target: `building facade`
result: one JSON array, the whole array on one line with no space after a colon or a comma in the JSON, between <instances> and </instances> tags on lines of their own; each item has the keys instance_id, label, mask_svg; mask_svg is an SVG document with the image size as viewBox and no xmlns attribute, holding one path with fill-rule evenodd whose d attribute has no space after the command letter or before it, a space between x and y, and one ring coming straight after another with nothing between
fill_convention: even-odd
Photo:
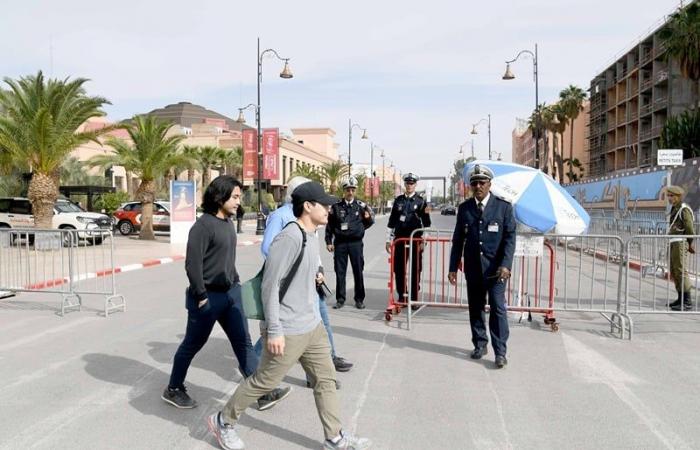
<instances>
[{"instance_id":1,"label":"building facade","mask_svg":"<svg viewBox=\"0 0 700 450\"><path fill-rule=\"evenodd\" d=\"M662 24L630 49L592 80L590 86L590 133L588 137L590 158L589 173L593 177L624 170L647 167L655 164L660 135L666 120L687 110L692 104L691 82L683 77L676 60L667 60L666 50L660 38L660 31L664 28Z\"/></svg>"}]
</instances>

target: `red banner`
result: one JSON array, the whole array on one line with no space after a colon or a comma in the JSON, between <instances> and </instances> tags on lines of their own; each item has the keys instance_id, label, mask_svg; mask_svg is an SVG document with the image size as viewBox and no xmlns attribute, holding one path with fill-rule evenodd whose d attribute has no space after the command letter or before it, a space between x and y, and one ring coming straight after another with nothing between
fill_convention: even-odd
<instances>
[{"instance_id":1,"label":"red banner","mask_svg":"<svg viewBox=\"0 0 700 450\"><path fill-rule=\"evenodd\" d=\"M364 194L366 198L369 198L370 196L371 188L370 184L372 183L372 179L370 178L366 178L364 181Z\"/></svg>"},{"instance_id":2,"label":"red banner","mask_svg":"<svg viewBox=\"0 0 700 450\"><path fill-rule=\"evenodd\" d=\"M275 180L279 178L279 131L276 127L275 129L263 129L262 134L263 160L263 179Z\"/></svg>"},{"instance_id":3,"label":"red banner","mask_svg":"<svg viewBox=\"0 0 700 450\"><path fill-rule=\"evenodd\" d=\"M257 177L258 158L257 151L257 133L255 129L245 129L242 131L243 151L243 179L256 179Z\"/></svg>"},{"instance_id":4,"label":"red banner","mask_svg":"<svg viewBox=\"0 0 700 450\"><path fill-rule=\"evenodd\" d=\"M379 177L375 177L371 179L372 185L372 194L375 198L380 196L380 181Z\"/></svg>"},{"instance_id":5,"label":"red banner","mask_svg":"<svg viewBox=\"0 0 700 450\"><path fill-rule=\"evenodd\" d=\"M459 194L462 199L465 195L465 185L463 181L461 179L458 183Z\"/></svg>"}]
</instances>

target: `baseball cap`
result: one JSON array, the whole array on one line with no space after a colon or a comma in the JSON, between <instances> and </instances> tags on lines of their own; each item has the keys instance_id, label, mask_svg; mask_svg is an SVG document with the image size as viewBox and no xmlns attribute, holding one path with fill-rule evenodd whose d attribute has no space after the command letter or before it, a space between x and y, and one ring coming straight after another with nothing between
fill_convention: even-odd
<instances>
[{"instance_id":1,"label":"baseball cap","mask_svg":"<svg viewBox=\"0 0 700 450\"><path fill-rule=\"evenodd\" d=\"M292 194L292 199L293 203L302 203L307 201L320 203L323 205L329 206L339 202L339 199L326 193L322 185L317 182L311 181L302 184L297 187Z\"/></svg>"}]
</instances>

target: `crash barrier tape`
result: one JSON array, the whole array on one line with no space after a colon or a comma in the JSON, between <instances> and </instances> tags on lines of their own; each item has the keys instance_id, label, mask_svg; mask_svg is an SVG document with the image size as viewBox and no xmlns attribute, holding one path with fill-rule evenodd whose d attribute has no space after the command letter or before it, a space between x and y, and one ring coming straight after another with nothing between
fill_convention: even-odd
<instances>
[{"instance_id":1,"label":"crash barrier tape","mask_svg":"<svg viewBox=\"0 0 700 450\"><path fill-rule=\"evenodd\" d=\"M99 295L104 297L104 313L106 317L112 312L118 310L126 311L126 304L124 296L117 293L115 281L114 241L111 231L102 229L94 230L82 230L0 229L0 291L53 293L61 295L61 316L68 310L81 309L83 295Z\"/></svg>"},{"instance_id":2,"label":"crash barrier tape","mask_svg":"<svg viewBox=\"0 0 700 450\"><path fill-rule=\"evenodd\" d=\"M544 323L556 332L559 327L555 317L556 312L581 312L601 314L610 324L612 333L622 338L629 333L629 320L622 311L620 304L624 267L623 258L611 258L611 254L623 255L625 245L620 237L611 235L541 235L518 232L516 251L510 278L506 283L506 302L509 313L519 313L519 321L527 315L527 320L531 321L533 313L544 315ZM385 320L390 321L405 308L407 313L407 326L410 331L413 315L425 307L469 308L464 271L473 269L459 267L456 286L449 285L448 278L452 231L427 228L415 231L411 238L398 238L392 242L389 261L390 271L388 304L385 313ZM393 269L394 262L403 250L406 263L405 280L406 292L403 299L397 297L395 275ZM416 281L408 283L414 264L422 264L422 270L414 274ZM419 290L413 295L413 289ZM421 237L414 236L421 232Z\"/></svg>"}]
</instances>

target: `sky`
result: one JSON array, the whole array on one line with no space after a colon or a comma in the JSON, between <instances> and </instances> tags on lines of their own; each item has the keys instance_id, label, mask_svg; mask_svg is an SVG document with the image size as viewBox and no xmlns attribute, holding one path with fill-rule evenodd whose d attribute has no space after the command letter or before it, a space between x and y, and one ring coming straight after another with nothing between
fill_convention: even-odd
<instances>
[{"instance_id":1,"label":"sky","mask_svg":"<svg viewBox=\"0 0 700 450\"><path fill-rule=\"evenodd\" d=\"M679 0L588 0L415 1L389 2L358 0L351 2L319 1L233 1L125 0L120 2L3 0L0 18L0 76L16 78L42 70L51 77L83 77L91 80L86 86L89 94L109 98L108 117L116 121L181 101L188 101L236 118L237 108L256 101L257 36L263 49L272 48L289 60L295 78L286 81L278 77L283 64L274 58L264 58L261 109L262 127L279 127L284 133L296 127L329 127L335 130L340 154L347 154L349 119L366 129L370 140L361 140L358 130L353 133L352 163L369 163L371 142L385 151L387 166L392 161L399 170L426 176L447 176L462 144L469 157L473 137L476 157L488 158L487 129L482 123L478 135L470 135L471 125L491 113L493 156L511 160L511 134L517 117L526 118L535 106L532 60L522 56L512 67L516 80L502 81L506 61L515 57L520 50L538 48L540 102L553 103L561 90L571 83L587 90L591 79L648 32L679 5Z\"/></svg>"}]
</instances>

